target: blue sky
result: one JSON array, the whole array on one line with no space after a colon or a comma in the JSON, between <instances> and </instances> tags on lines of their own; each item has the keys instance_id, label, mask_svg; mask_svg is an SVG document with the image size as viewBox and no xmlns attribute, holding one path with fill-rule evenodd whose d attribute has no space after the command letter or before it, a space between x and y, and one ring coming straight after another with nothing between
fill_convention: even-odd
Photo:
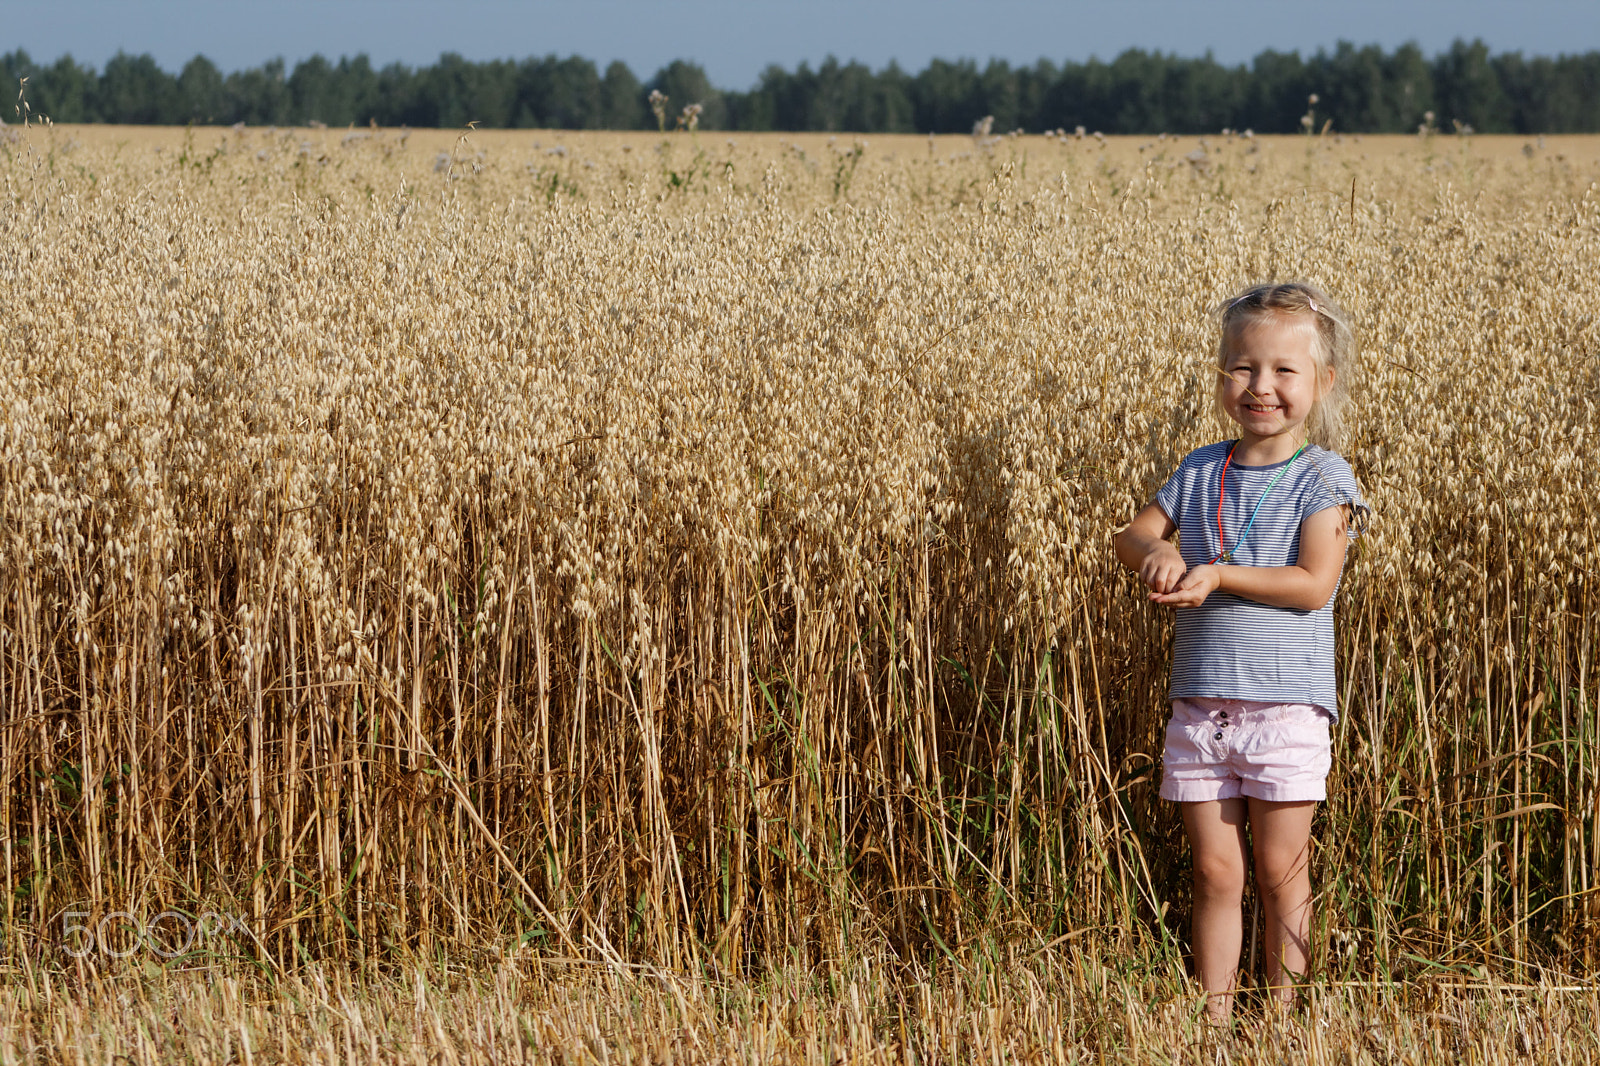
<instances>
[{"instance_id":1,"label":"blue sky","mask_svg":"<svg viewBox=\"0 0 1600 1066\"><path fill-rule=\"evenodd\" d=\"M935 0L814 0L808 4L767 0L581 0L270 0L0 0L0 52L24 47L36 60L51 61L65 52L97 68L119 50L150 54L172 72L197 53L206 55L227 72L281 55L290 63L318 52L331 58L365 52L377 63L429 64L446 50L477 60L575 52L603 64L621 58L643 79L674 57L698 61L721 88L747 89L767 64L817 63L830 54L880 67L892 59L913 72L935 57L1011 61L1109 59L1130 46L1242 62L1265 48L1311 52L1343 39L1392 47L1413 39L1430 55L1457 38L1481 38L1494 50L1550 55L1600 49L1600 0L1388 0L1286 4L1252 0L1120 0L1116 2L993 0L980 4Z\"/></svg>"}]
</instances>

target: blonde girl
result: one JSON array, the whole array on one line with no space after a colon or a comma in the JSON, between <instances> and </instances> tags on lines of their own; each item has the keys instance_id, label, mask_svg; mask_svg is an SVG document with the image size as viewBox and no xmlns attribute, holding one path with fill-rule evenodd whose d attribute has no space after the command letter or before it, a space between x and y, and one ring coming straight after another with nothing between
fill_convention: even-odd
<instances>
[{"instance_id":1,"label":"blonde girl","mask_svg":"<svg viewBox=\"0 0 1600 1066\"><path fill-rule=\"evenodd\" d=\"M1310 825L1316 802L1326 798L1331 723L1337 718L1332 607L1349 542L1368 514L1350 467L1336 452L1357 343L1347 315L1324 291L1304 281L1253 286L1223 306L1215 404L1238 435L1189 453L1149 504L1115 538L1116 557L1148 586L1150 602L1176 610L1161 796L1179 803L1193 855L1193 951L1211 1019L1222 1022L1231 1012L1243 938L1242 899L1251 857L1263 916L1267 981L1279 1003L1293 999L1293 985L1307 970L1312 898L1308 866Z\"/></svg>"}]
</instances>

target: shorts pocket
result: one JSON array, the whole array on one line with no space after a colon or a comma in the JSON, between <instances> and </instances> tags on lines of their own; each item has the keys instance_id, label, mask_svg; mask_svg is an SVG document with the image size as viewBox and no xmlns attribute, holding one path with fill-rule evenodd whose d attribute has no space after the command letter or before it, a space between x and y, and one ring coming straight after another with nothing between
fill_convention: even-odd
<instances>
[{"instance_id":1,"label":"shorts pocket","mask_svg":"<svg viewBox=\"0 0 1600 1066\"><path fill-rule=\"evenodd\" d=\"M1306 707L1261 724L1240 741L1235 752L1262 780L1284 782L1312 777L1324 778L1331 768L1331 718L1320 708Z\"/></svg>"}]
</instances>

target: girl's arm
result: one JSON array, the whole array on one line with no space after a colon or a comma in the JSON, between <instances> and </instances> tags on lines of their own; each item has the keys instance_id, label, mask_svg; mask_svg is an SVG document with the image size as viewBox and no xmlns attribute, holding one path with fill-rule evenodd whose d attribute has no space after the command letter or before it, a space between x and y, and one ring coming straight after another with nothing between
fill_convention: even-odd
<instances>
[{"instance_id":1,"label":"girl's arm","mask_svg":"<svg viewBox=\"0 0 1600 1066\"><path fill-rule=\"evenodd\" d=\"M1220 589L1263 604L1306 611L1318 610L1327 604L1337 585L1345 557L1348 519L1345 506L1323 508L1302 523L1297 565L1281 567L1261 567L1242 565L1202 565L1187 572L1171 592L1151 594L1151 601L1175 607L1198 607L1212 591Z\"/></svg>"},{"instance_id":2,"label":"girl's arm","mask_svg":"<svg viewBox=\"0 0 1600 1066\"><path fill-rule=\"evenodd\" d=\"M1125 566L1138 572L1141 579L1155 594L1174 593L1185 573L1185 565L1176 547L1169 539L1176 530L1175 524L1158 505L1151 503L1141 510L1129 525L1115 535L1114 546L1118 560Z\"/></svg>"}]
</instances>

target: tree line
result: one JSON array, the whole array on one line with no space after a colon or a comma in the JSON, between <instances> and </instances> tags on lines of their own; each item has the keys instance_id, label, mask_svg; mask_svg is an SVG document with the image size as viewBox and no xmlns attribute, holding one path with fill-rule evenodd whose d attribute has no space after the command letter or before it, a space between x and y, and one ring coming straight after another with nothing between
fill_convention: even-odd
<instances>
[{"instance_id":1,"label":"tree line","mask_svg":"<svg viewBox=\"0 0 1600 1066\"><path fill-rule=\"evenodd\" d=\"M374 65L365 54L332 62L318 54L289 67L280 59L226 74L199 55L174 76L148 55L117 54L99 71L64 56L45 66L20 49L0 56L0 69L21 92L7 120L46 116L54 121L140 124L365 125L435 127L646 129L673 124L685 106L698 103L697 124L704 129L866 132L967 132L988 115L997 131L1075 129L1113 133L1205 133L1227 128L1290 133L1311 124L1344 132L1409 132L1428 122L1448 131L1456 124L1483 132L1546 133L1600 131L1600 50L1551 58L1491 52L1483 41L1460 41L1430 58L1413 43L1390 50L1344 42L1310 56L1269 50L1243 65L1130 49L1111 60L1011 66L1007 61L934 60L916 74L891 63L879 70L829 57L818 66L768 67L749 91L718 90L695 63L675 60L643 82L620 60L604 68L580 56L473 62L449 52L429 66ZM653 114L651 92L666 94L667 107Z\"/></svg>"}]
</instances>

